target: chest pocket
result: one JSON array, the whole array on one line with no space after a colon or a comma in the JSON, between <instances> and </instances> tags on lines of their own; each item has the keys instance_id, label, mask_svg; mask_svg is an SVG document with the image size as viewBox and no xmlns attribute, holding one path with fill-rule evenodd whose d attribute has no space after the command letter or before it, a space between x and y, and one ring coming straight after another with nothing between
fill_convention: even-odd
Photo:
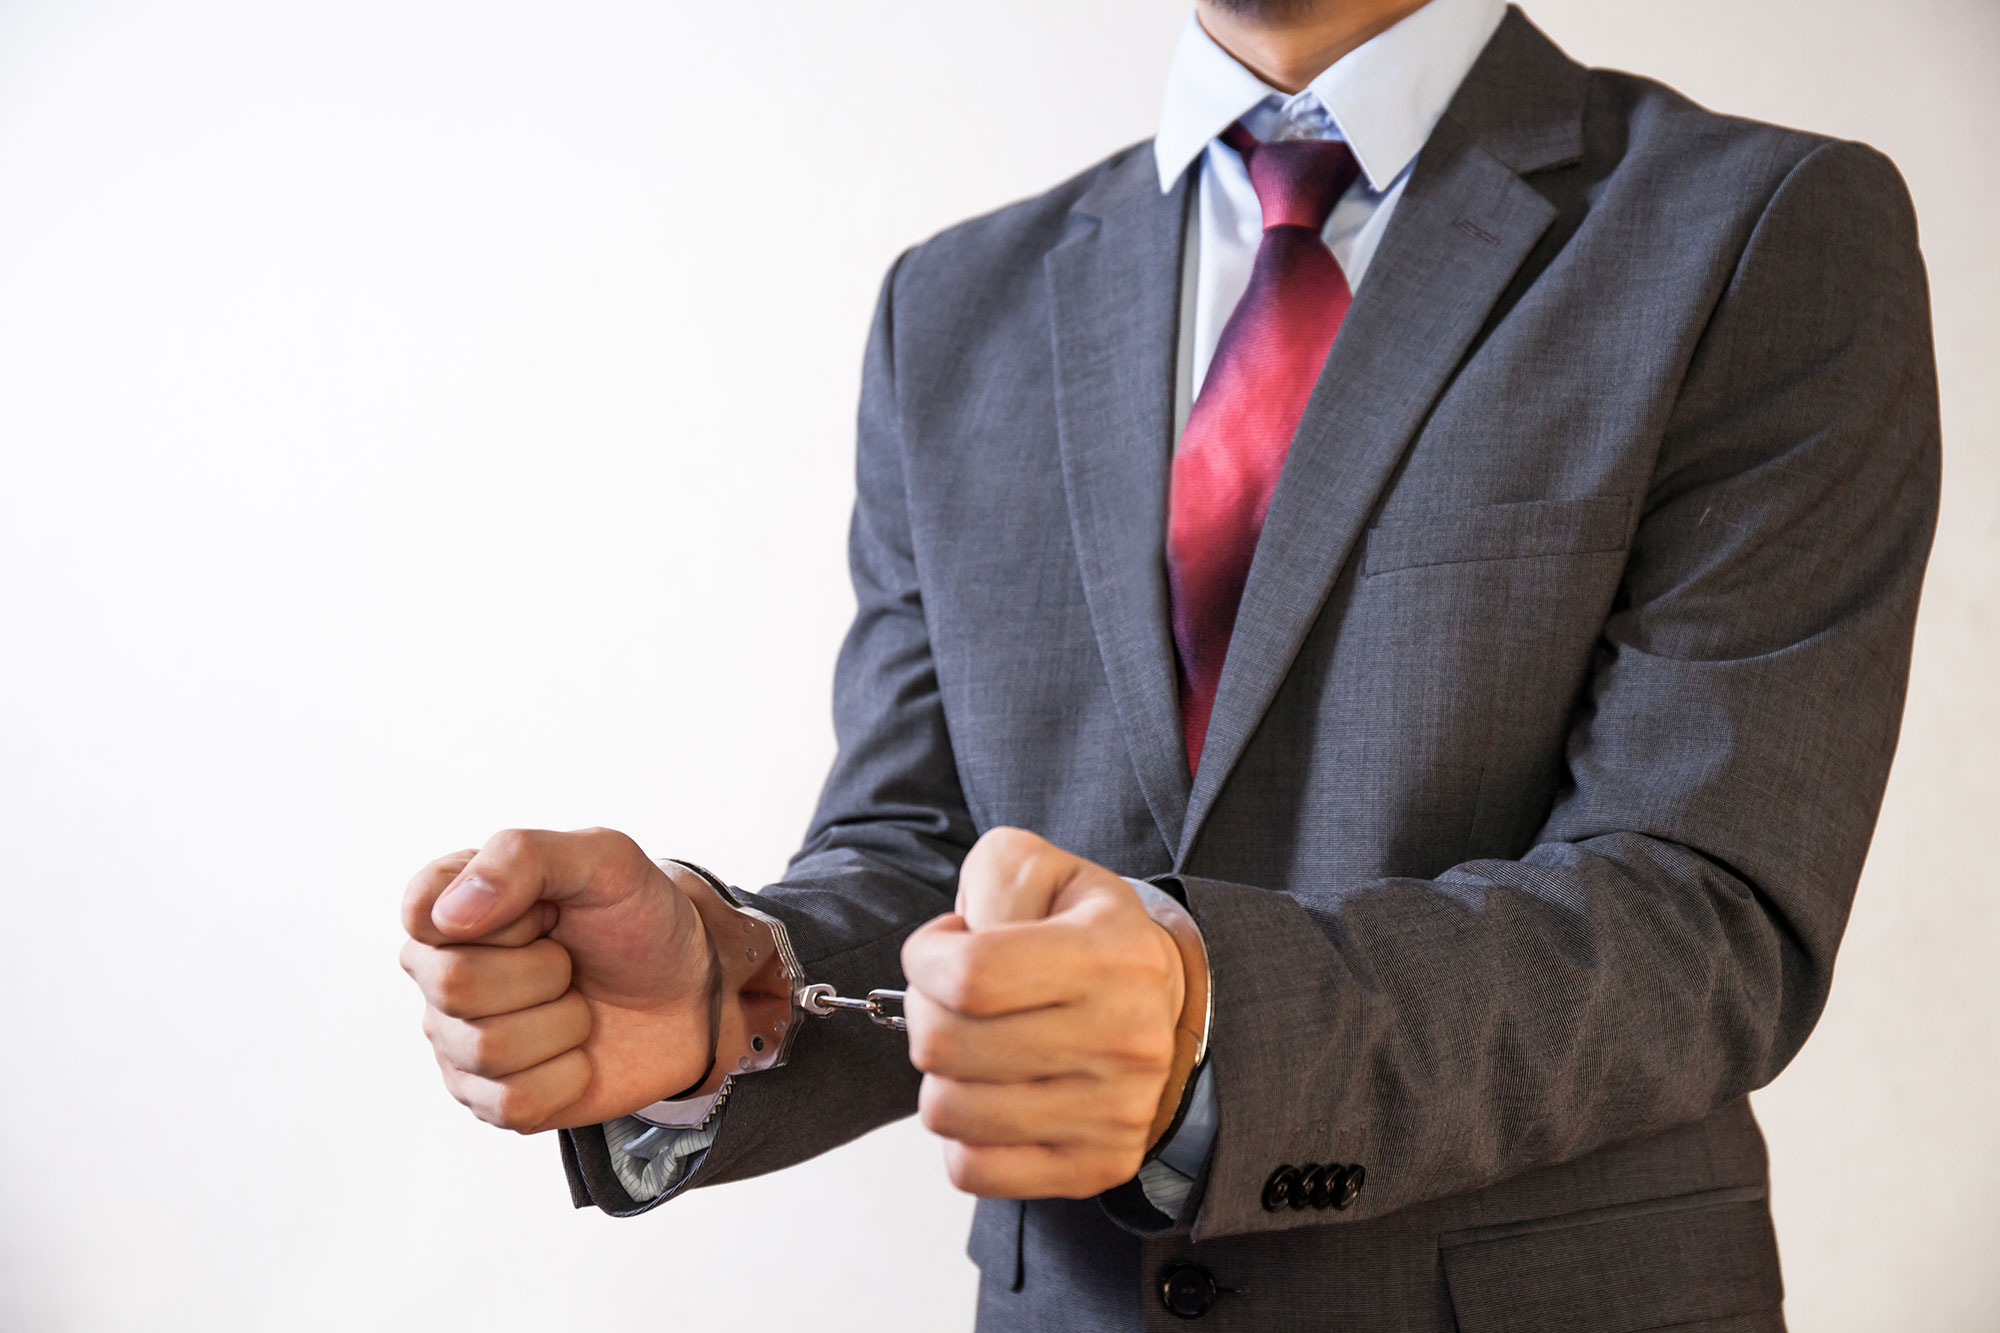
<instances>
[{"instance_id":1,"label":"chest pocket","mask_svg":"<svg viewBox=\"0 0 2000 1333\"><path fill-rule=\"evenodd\" d=\"M1627 542L1629 501L1622 495L1503 504L1394 520L1371 529L1366 534L1363 573L1370 577L1400 570L1459 563L1617 551Z\"/></svg>"}]
</instances>

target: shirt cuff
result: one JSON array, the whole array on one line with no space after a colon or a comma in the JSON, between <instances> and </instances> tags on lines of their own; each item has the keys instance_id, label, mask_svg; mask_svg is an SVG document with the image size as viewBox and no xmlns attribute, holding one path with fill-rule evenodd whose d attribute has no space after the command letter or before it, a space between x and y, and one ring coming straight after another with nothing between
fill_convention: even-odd
<instances>
[{"instance_id":1,"label":"shirt cuff","mask_svg":"<svg viewBox=\"0 0 2000 1333\"><path fill-rule=\"evenodd\" d=\"M1194 1182L1212 1149L1219 1119L1217 1098L1209 1065L1206 1061L1197 1073L1194 1093L1180 1126L1155 1157L1141 1166L1137 1179L1148 1203L1169 1219L1178 1219Z\"/></svg>"},{"instance_id":2,"label":"shirt cuff","mask_svg":"<svg viewBox=\"0 0 2000 1333\"><path fill-rule=\"evenodd\" d=\"M608 1122L603 1125L610 1163L619 1181L635 1203L651 1202L677 1185L715 1139L719 1125L719 1115L702 1128L672 1132L645 1151L633 1152L628 1145L657 1128L628 1115Z\"/></svg>"}]
</instances>

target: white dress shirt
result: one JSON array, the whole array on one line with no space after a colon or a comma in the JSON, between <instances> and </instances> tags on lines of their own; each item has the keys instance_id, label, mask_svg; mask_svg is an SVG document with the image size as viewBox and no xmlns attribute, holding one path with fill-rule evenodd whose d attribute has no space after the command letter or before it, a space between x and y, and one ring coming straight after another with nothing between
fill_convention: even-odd
<instances>
[{"instance_id":1,"label":"white dress shirt","mask_svg":"<svg viewBox=\"0 0 2000 1333\"><path fill-rule=\"evenodd\" d=\"M1297 94L1288 96L1264 82L1214 41L1191 12L1171 64L1154 152L1161 190L1168 193L1197 161L1196 199L1184 244L1183 304L1176 389L1175 440L1205 377L1223 328L1247 286L1263 232L1259 202L1240 157L1216 137L1239 119L1256 138L1327 138L1347 141L1362 171L1328 217L1322 236L1357 295L1420 148L1505 14L1505 0L1431 0L1428 4L1337 61ZM1187 1117L1172 1140L1138 1177L1148 1200L1169 1218L1177 1218L1217 1132L1218 1112L1211 1067L1204 1064ZM611 1160L620 1181L637 1202L653 1198L671 1188L713 1140L718 1123L670 1137L647 1159L624 1150L647 1127L628 1116L605 1125Z\"/></svg>"}]
</instances>

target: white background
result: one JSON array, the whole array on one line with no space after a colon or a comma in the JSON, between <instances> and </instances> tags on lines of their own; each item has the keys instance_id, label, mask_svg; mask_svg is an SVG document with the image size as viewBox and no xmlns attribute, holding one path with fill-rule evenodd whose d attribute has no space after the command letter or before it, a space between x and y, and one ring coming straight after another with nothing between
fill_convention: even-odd
<instances>
[{"instance_id":1,"label":"white background","mask_svg":"<svg viewBox=\"0 0 2000 1333\"><path fill-rule=\"evenodd\" d=\"M776 873L801 832L830 751L828 668L850 605L842 562L858 359L879 275L900 248L953 221L1046 186L1149 131L1183 5L1162 0L444 3L434 0L139 4L0 0L0 1106L0 1329L708 1328L732 1310L816 1330L968 1327L975 1275L961 1249L969 1202L948 1189L933 1144L908 1122L795 1171L685 1199L633 1223L570 1211L553 1145L484 1128L441 1092L396 955L395 900L419 863L508 825L612 825L753 885ZM1872 141L1899 161L1916 195L1935 292L1948 455L1944 515L1925 603L1904 745L1826 1019L1795 1067L1761 1096L1795 1329L2000 1328L2000 1041L1993 858L2000 471L1995 459L2000 9L1988 0L1536 0L1532 13L1580 59L1653 72L1709 104Z\"/></svg>"}]
</instances>

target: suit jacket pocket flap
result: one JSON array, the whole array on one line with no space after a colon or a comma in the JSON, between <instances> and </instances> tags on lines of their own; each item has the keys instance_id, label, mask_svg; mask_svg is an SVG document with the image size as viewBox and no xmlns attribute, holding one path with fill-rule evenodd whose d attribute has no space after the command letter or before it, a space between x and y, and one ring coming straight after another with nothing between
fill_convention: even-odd
<instances>
[{"instance_id":1,"label":"suit jacket pocket flap","mask_svg":"<svg viewBox=\"0 0 2000 1333\"><path fill-rule=\"evenodd\" d=\"M1616 496L1492 505L1461 511L1399 519L1368 530L1364 561L1365 574L1374 575L1400 569L1450 563L1619 550L1627 539L1627 500Z\"/></svg>"},{"instance_id":2,"label":"suit jacket pocket flap","mask_svg":"<svg viewBox=\"0 0 2000 1333\"><path fill-rule=\"evenodd\" d=\"M1782 1297L1774 1235L1766 1202L1734 1189L1601 1210L1595 1213L1441 1239L1441 1257L1459 1333L1628 1333L1776 1308Z\"/></svg>"}]
</instances>

